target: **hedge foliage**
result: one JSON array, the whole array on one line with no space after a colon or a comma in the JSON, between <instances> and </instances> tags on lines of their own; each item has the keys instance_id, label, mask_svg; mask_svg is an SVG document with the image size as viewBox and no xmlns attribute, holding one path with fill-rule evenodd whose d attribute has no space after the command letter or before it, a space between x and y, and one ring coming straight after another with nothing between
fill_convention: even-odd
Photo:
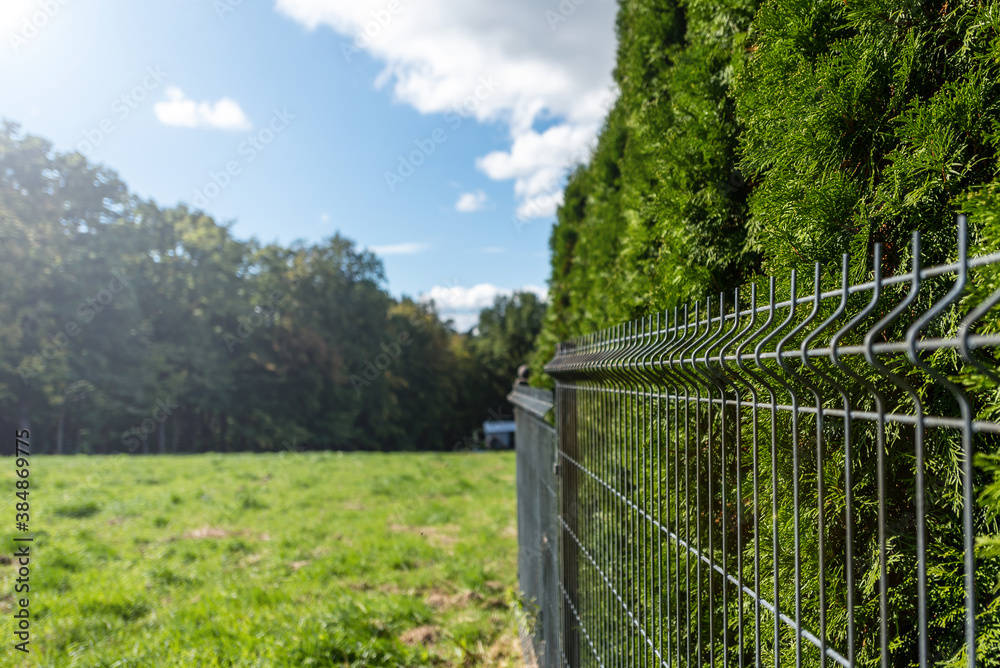
<instances>
[{"instance_id":1,"label":"hedge foliage","mask_svg":"<svg viewBox=\"0 0 1000 668\"><path fill-rule=\"evenodd\" d=\"M823 263L822 284L837 287L842 254L849 253L852 282L871 278L873 243L884 245L883 275L909 270L911 231L921 231L923 266L955 260L955 213L970 214L974 255L997 251L1000 239L1000 2L829 0L620 0L616 81L621 91L589 160L572 171L552 235L551 303L533 361L537 372L551 358L557 342L733 289L767 273L778 277L778 294L786 294L790 269L809 277L816 262ZM960 483L961 453L954 438L937 432L927 445L937 487L928 518L931 598L933 663L963 665L961 568ZM899 544L890 545L892 593L889 623L897 639L889 652L889 665L915 666L913 530L903 519L912 515L912 477L913 430L890 429L886 436L887 468L896 484L888 494L888 520L900 528ZM1000 492L996 438L976 437L980 469L974 484L980 503L975 522L984 566L978 573L981 665L1000 665L1000 582L996 583ZM926 360L974 391L977 419L1000 421L1000 389L978 374L955 374L960 365L954 351L941 351ZM871 558L874 543L859 538L855 553L868 555L859 583L861 618L877 621L877 559ZM913 308L885 335L893 339L951 285L928 280ZM1000 287L1000 270L981 269L961 307L963 313ZM858 434L858 491L875 489L870 463L874 437L863 429ZM935 414L951 414L956 407L943 389L924 383L917 388ZM876 665L875 629L859 628L859 665ZM910 412L913 406L902 393L888 387L889 408ZM871 536L871 507L858 512L859 535ZM994 311L978 331L1000 332L1000 319ZM816 573L815 554L804 560L804 573ZM830 573L830 591L840 591L836 573ZM954 327L949 315L934 327ZM804 617L816 611L810 599Z\"/></svg>"},{"instance_id":2,"label":"hedge foliage","mask_svg":"<svg viewBox=\"0 0 1000 668\"><path fill-rule=\"evenodd\" d=\"M872 242L885 243L886 275L909 264L908 241L911 230L922 230L926 262L941 260L954 246L954 216L981 187L998 181L997 153L1000 146L1000 2L880 2L876 0L621 0L617 24L619 44L615 80L621 90L589 161L572 172L552 235L551 304L535 362L536 371L551 357L556 341L733 288L762 271L784 276L790 268L808 269L816 260L838 267L841 253L852 252L854 279L870 271Z\"/></svg>"}]
</instances>

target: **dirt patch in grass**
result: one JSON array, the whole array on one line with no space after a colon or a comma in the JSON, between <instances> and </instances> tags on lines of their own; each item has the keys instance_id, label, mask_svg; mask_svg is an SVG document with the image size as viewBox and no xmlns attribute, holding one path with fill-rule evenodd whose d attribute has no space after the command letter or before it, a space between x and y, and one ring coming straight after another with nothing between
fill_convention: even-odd
<instances>
[{"instance_id":1,"label":"dirt patch in grass","mask_svg":"<svg viewBox=\"0 0 1000 668\"><path fill-rule=\"evenodd\" d=\"M436 590L432 590L425 598L426 603L436 609L443 609L464 607L468 607L482 600L482 596L476 592L472 591L467 591L451 594Z\"/></svg>"},{"instance_id":2,"label":"dirt patch in grass","mask_svg":"<svg viewBox=\"0 0 1000 668\"><path fill-rule=\"evenodd\" d=\"M184 537L187 538L199 539L214 538L224 538L232 534L224 529L209 526L205 526L200 528L185 532Z\"/></svg>"},{"instance_id":3,"label":"dirt patch in grass","mask_svg":"<svg viewBox=\"0 0 1000 668\"><path fill-rule=\"evenodd\" d=\"M486 648L481 657L482 665L499 666L519 666L524 665L519 639L515 633L508 632L500 634L490 646Z\"/></svg>"},{"instance_id":4,"label":"dirt patch in grass","mask_svg":"<svg viewBox=\"0 0 1000 668\"><path fill-rule=\"evenodd\" d=\"M422 645L427 646L433 644L437 639L439 635L439 630L434 626L426 625L411 629L401 634L400 641L407 645L414 646Z\"/></svg>"},{"instance_id":5,"label":"dirt patch in grass","mask_svg":"<svg viewBox=\"0 0 1000 668\"><path fill-rule=\"evenodd\" d=\"M248 567L253 565L259 562L263 559L263 555L255 553L251 554L240 560L239 565L241 567Z\"/></svg>"},{"instance_id":6,"label":"dirt patch in grass","mask_svg":"<svg viewBox=\"0 0 1000 668\"><path fill-rule=\"evenodd\" d=\"M459 538L457 534L461 532L461 527L454 525L430 526L413 526L398 524L389 524L388 528L392 531L398 533L407 533L424 537L432 545L440 549L445 549L450 548L459 542Z\"/></svg>"}]
</instances>

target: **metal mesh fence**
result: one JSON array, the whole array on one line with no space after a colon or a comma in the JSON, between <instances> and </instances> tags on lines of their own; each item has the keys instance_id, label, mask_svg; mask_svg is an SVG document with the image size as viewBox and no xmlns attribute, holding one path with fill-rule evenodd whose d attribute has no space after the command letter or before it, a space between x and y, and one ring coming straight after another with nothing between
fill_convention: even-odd
<instances>
[{"instance_id":1,"label":"metal mesh fence","mask_svg":"<svg viewBox=\"0 0 1000 668\"><path fill-rule=\"evenodd\" d=\"M545 421L545 416L552 408L552 393L518 385L508 399L515 405L517 444L518 535L519 545L518 566L519 582L535 659L539 668L549 668L564 665L560 655L562 624L560 616L563 585L559 573L559 495L554 466L557 461L556 429Z\"/></svg>"},{"instance_id":2,"label":"metal mesh fence","mask_svg":"<svg viewBox=\"0 0 1000 668\"><path fill-rule=\"evenodd\" d=\"M995 352L1000 324L993 308L1000 300L1000 252L969 258L966 220L960 217L956 263L922 269L918 236L913 236L911 271L884 278L881 247L873 249L872 280L852 285L847 256L839 272L827 275L817 266L811 281L771 279L763 296L754 285L666 314L647 317L561 344L546 371L556 378L556 431L524 409L518 411L518 478L521 590L539 605L544 665L595 666L855 666L1000 665L1000 563L975 556L976 537L999 533L995 515L976 500L987 479L974 465L974 452L998 452L1000 400Z\"/></svg>"}]
</instances>

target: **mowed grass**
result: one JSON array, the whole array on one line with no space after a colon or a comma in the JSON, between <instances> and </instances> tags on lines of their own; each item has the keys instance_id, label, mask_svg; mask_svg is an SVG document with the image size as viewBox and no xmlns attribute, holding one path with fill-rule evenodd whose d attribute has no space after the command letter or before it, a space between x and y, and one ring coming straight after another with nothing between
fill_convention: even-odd
<instances>
[{"instance_id":1,"label":"mowed grass","mask_svg":"<svg viewBox=\"0 0 1000 668\"><path fill-rule=\"evenodd\" d=\"M36 538L32 546L31 581L32 638L30 655L13 650L12 618L16 564L0 564L3 577L1 665L106 667L285 666L416 666L521 665L514 609L516 586L516 509L513 453L455 454L356 454L354 453L213 454L169 457L32 457L31 462L31 527ZM8 555L15 533L13 460L1 475L10 513L1 534Z\"/></svg>"}]
</instances>

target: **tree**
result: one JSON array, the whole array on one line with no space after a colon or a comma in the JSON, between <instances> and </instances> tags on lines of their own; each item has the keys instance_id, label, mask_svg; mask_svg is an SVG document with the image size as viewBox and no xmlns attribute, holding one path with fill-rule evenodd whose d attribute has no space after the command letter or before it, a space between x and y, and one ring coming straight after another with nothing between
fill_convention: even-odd
<instances>
[{"instance_id":1,"label":"tree","mask_svg":"<svg viewBox=\"0 0 1000 668\"><path fill-rule=\"evenodd\" d=\"M70 363L77 337L88 323L77 320L80 309L87 314L97 311L84 303L94 297L93 288L102 273L105 281L110 279L95 245L100 228L128 211L129 199L124 185L113 171L90 165L78 154L55 154L50 143L37 137L22 134L18 125L4 121L0 137L0 222L2 233L0 300L6 312L4 332L7 343L0 354L0 381L5 388L0 397L4 410L15 409L18 428L30 428L34 416L52 417L47 410L62 403L70 386L79 379L80 368ZM57 420L44 420L64 427L65 411Z\"/></svg>"},{"instance_id":2,"label":"tree","mask_svg":"<svg viewBox=\"0 0 1000 668\"><path fill-rule=\"evenodd\" d=\"M536 294L529 292L516 292L509 296L501 295L496 297L492 306L481 311L475 333L470 343L479 371L479 382L483 385L481 413L491 410L496 413L506 405L506 396L510 391L519 366L529 362L545 316L546 306Z\"/></svg>"}]
</instances>

